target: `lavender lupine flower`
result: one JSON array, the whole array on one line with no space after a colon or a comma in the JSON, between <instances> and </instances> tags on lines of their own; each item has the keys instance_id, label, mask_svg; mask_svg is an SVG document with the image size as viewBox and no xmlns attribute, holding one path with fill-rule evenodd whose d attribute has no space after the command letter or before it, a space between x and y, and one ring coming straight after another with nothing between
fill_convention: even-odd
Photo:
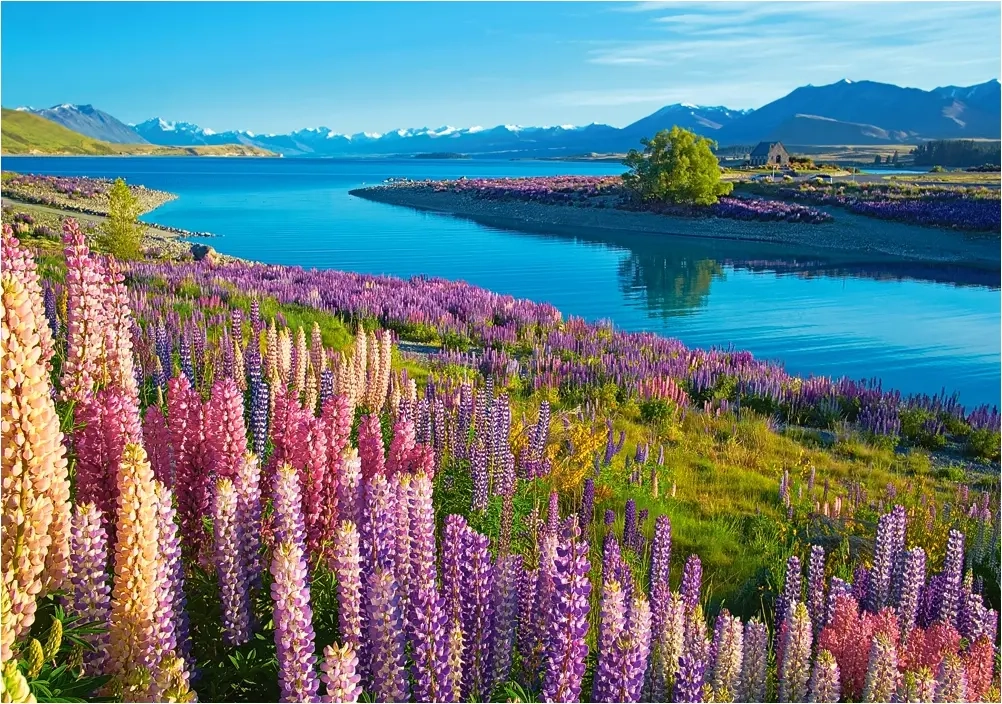
<instances>
[{"instance_id":1,"label":"lavender lupine flower","mask_svg":"<svg viewBox=\"0 0 1002 704\"><path fill-rule=\"evenodd\" d=\"M587 544L579 539L580 529L576 520L570 519L565 524L557 546L553 577L553 593L550 608L546 658L546 669L542 694L550 701L559 702L577 701L580 696L581 684L585 669L585 660L588 649L585 640L588 629L589 601L591 586L588 576L590 570Z\"/></svg>"},{"instance_id":2,"label":"lavender lupine flower","mask_svg":"<svg viewBox=\"0 0 1002 704\"><path fill-rule=\"evenodd\" d=\"M322 408L326 403L334 394L334 372L329 368L324 368L320 373L319 393L320 405Z\"/></svg>"},{"instance_id":3,"label":"lavender lupine flower","mask_svg":"<svg viewBox=\"0 0 1002 704\"><path fill-rule=\"evenodd\" d=\"M45 317L50 329L53 339L57 338L59 331L59 322L57 312L56 296L51 282L46 279L43 282L43 298Z\"/></svg>"},{"instance_id":4,"label":"lavender lupine flower","mask_svg":"<svg viewBox=\"0 0 1002 704\"><path fill-rule=\"evenodd\" d=\"M650 646L650 608L646 599L641 594L635 598L624 626L613 643L609 659L612 661L610 691L607 701L622 702L636 702L640 700L644 677Z\"/></svg>"},{"instance_id":5,"label":"lavender lupine flower","mask_svg":"<svg viewBox=\"0 0 1002 704\"><path fill-rule=\"evenodd\" d=\"M394 511L387 519L394 522L393 530L395 543L393 552L394 564L394 574L400 593L402 611L406 620L410 611L409 604L411 591L411 538L410 534L411 526L410 512L412 475L408 473L401 473L394 476L391 481L392 490L395 494Z\"/></svg>"},{"instance_id":6,"label":"lavender lupine flower","mask_svg":"<svg viewBox=\"0 0 1002 704\"><path fill-rule=\"evenodd\" d=\"M359 673L366 673L367 658L365 656L363 633L361 565L358 530L352 521L341 521L336 529L331 560L337 583L339 631L346 645L353 648L360 662Z\"/></svg>"},{"instance_id":7,"label":"lavender lupine flower","mask_svg":"<svg viewBox=\"0 0 1002 704\"><path fill-rule=\"evenodd\" d=\"M614 647L617 639L625 628L627 612L622 587L616 579L603 577L603 588L600 609L599 631L597 644L598 662L594 678L592 700L598 702L614 702L613 683L616 677L617 664Z\"/></svg>"},{"instance_id":8,"label":"lavender lupine flower","mask_svg":"<svg viewBox=\"0 0 1002 704\"><path fill-rule=\"evenodd\" d=\"M706 668L709 664L712 644L707 635L707 628L704 618L702 607L698 604L695 608L686 608L684 620L684 631L682 649L682 653L700 661L703 665L703 671L706 675Z\"/></svg>"},{"instance_id":9,"label":"lavender lupine flower","mask_svg":"<svg viewBox=\"0 0 1002 704\"><path fill-rule=\"evenodd\" d=\"M593 478L587 478L584 482L581 507L580 519L582 531L586 531L593 521L594 515L595 484Z\"/></svg>"},{"instance_id":10,"label":"lavender lupine flower","mask_svg":"<svg viewBox=\"0 0 1002 704\"><path fill-rule=\"evenodd\" d=\"M806 700L810 675L810 663L812 640L812 625L805 605L801 602L797 602L791 606L787 622L782 661L779 674L779 702L801 702Z\"/></svg>"},{"instance_id":11,"label":"lavender lupine flower","mask_svg":"<svg viewBox=\"0 0 1002 704\"><path fill-rule=\"evenodd\" d=\"M98 632L84 635L83 639L91 645L84 653L84 671L89 675L98 675L103 672L108 656L108 636L107 629L111 611L111 586L108 576L108 554L107 535L104 528L100 510L92 503L74 507L71 529L71 571L73 587L68 607L69 612L80 619L82 623L93 623L99 628Z\"/></svg>"},{"instance_id":12,"label":"lavender lupine flower","mask_svg":"<svg viewBox=\"0 0 1002 704\"><path fill-rule=\"evenodd\" d=\"M357 702L362 690L360 683L360 677L356 672L358 664L358 658L352 645L347 643L342 646L335 644L327 646L324 650L321 679L324 683L326 688L326 694L320 697L320 702L339 703L352 703Z\"/></svg>"},{"instance_id":13,"label":"lavender lupine flower","mask_svg":"<svg viewBox=\"0 0 1002 704\"><path fill-rule=\"evenodd\" d=\"M863 565L858 565L854 571L852 582L852 595L858 604L866 604L870 588L871 575L871 571Z\"/></svg>"},{"instance_id":14,"label":"lavender lupine flower","mask_svg":"<svg viewBox=\"0 0 1002 704\"><path fill-rule=\"evenodd\" d=\"M464 558L464 537L467 526L465 519L461 516L456 514L450 514L445 520L442 543L442 579L443 597L448 618L451 622L456 621L462 624L463 583L462 570L462 565Z\"/></svg>"},{"instance_id":15,"label":"lavender lupine flower","mask_svg":"<svg viewBox=\"0 0 1002 704\"><path fill-rule=\"evenodd\" d=\"M714 654L711 673L709 679L713 689L715 702L734 701L738 695L743 658L743 624L739 618L731 616L724 608L718 616L713 647Z\"/></svg>"},{"instance_id":16,"label":"lavender lupine flower","mask_svg":"<svg viewBox=\"0 0 1002 704\"><path fill-rule=\"evenodd\" d=\"M224 638L229 645L240 645L249 641L251 635L250 626L251 607L248 575L241 548L242 540L242 528L238 522L237 509L237 496L232 480L228 478L222 478L217 482L213 505L214 557L219 584Z\"/></svg>"},{"instance_id":17,"label":"lavender lupine flower","mask_svg":"<svg viewBox=\"0 0 1002 704\"><path fill-rule=\"evenodd\" d=\"M655 522L655 528L651 554L651 574L650 581L652 588L659 583L667 584L669 579L670 571L671 541L671 522L667 515L662 514L658 516Z\"/></svg>"},{"instance_id":18,"label":"lavender lupine flower","mask_svg":"<svg viewBox=\"0 0 1002 704\"><path fill-rule=\"evenodd\" d=\"M520 576L519 587L519 604L516 643L517 649L521 656L523 675L527 681L531 681L536 677L538 660L537 648L539 641L538 635L540 627L537 605L537 589L539 582L539 569L524 569Z\"/></svg>"},{"instance_id":19,"label":"lavender lupine flower","mask_svg":"<svg viewBox=\"0 0 1002 704\"><path fill-rule=\"evenodd\" d=\"M683 703L698 703L704 701L703 683L704 679L705 663L702 659L686 654L679 657L678 670L675 678L672 696L672 701Z\"/></svg>"},{"instance_id":20,"label":"lavender lupine flower","mask_svg":"<svg viewBox=\"0 0 1002 704\"><path fill-rule=\"evenodd\" d=\"M961 659L953 653L949 653L944 657L939 666L936 677L936 702L964 702L967 698L967 679L966 672Z\"/></svg>"},{"instance_id":21,"label":"lavender lupine flower","mask_svg":"<svg viewBox=\"0 0 1002 704\"><path fill-rule=\"evenodd\" d=\"M179 353L181 369L182 373L186 376L189 382L193 387L197 386L192 359L192 354L191 345L187 335L182 332L179 345Z\"/></svg>"},{"instance_id":22,"label":"lavender lupine flower","mask_svg":"<svg viewBox=\"0 0 1002 704\"><path fill-rule=\"evenodd\" d=\"M788 558L783 591L776 600L775 609L775 619L777 624L784 622L793 606L801 600L801 564L799 558L795 556Z\"/></svg>"},{"instance_id":23,"label":"lavender lupine flower","mask_svg":"<svg viewBox=\"0 0 1002 704\"><path fill-rule=\"evenodd\" d=\"M694 554L689 556L685 564L683 571L680 591L683 601L688 609L693 609L699 604L700 598L702 571L702 567L700 558Z\"/></svg>"},{"instance_id":24,"label":"lavender lupine flower","mask_svg":"<svg viewBox=\"0 0 1002 704\"><path fill-rule=\"evenodd\" d=\"M742 664L739 692L739 701L750 702L765 702L766 688L766 671L768 655L768 635L766 625L753 619L744 626L744 654Z\"/></svg>"},{"instance_id":25,"label":"lavender lupine flower","mask_svg":"<svg viewBox=\"0 0 1002 704\"><path fill-rule=\"evenodd\" d=\"M172 345L166 329L162 323L157 325L155 332L155 351L158 358L164 375L167 380L171 378L173 373L172 352Z\"/></svg>"},{"instance_id":26,"label":"lavender lupine flower","mask_svg":"<svg viewBox=\"0 0 1002 704\"><path fill-rule=\"evenodd\" d=\"M606 509L604 513L603 520L605 526L611 526L615 523L616 519L616 512L612 509Z\"/></svg>"},{"instance_id":27,"label":"lavender lupine flower","mask_svg":"<svg viewBox=\"0 0 1002 704\"><path fill-rule=\"evenodd\" d=\"M276 653L279 670L278 678L281 700L285 702L311 701L316 698L319 687L319 681L315 671L315 635L312 624L313 615L310 600L307 565L302 541L287 540L277 545L274 551L271 566L272 577L271 594L274 605L274 614Z\"/></svg>"},{"instance_id":28,"label":"lavender lupine flower","mask_svg":"<svg viewBox=\"0 0 1002 704\"><path fill-rule=\"evenodd\" d=\"M378 701L401 702L409 699L409 689L404 657L405 651L404 627L397 584L394 579L391 568L378 563L367 578L367 593L368 633L371 652L372 686Z\"/></svg>"},{"instance_id":29,"label":"lavender lupine flower","mask_svg":"<svg viewBox=\"0 0 1002 704\"><path fill-rule=\"evenodd\" d=\"M825 552L822 546L812 546L808 566L807 601L808 612L811 618L814 629L815 638L827 622L827 601L825 591Z\"/></svg>"},{"instance_id":30,"label":"lavender lupine flower","mask_svg":"<svg viewBox=\"0 0 1002 704\"><path fill-rule=\"evenodd\" d=\"M305 539L305 524L302 512L302 497L298 473L294 468L287 464L279 468L274 488L274 531L276 544L288 541L303 543Z\"/></svg>"},{"instance_id":31,"label":"lavender lupine flower","mask_svg":"<svg viewBox=\"0 0 1002 704\"><path fill-rule=\"evenodd\" d=\"M840 695L840 671L837 663L831 652L827 650L821 650L816 659L810 681L808 701L812 704L819 703L834 703L839 701Z\"/></svg>"},{"instance_id":32,"label":"lavender lupine flower","mask_svg":"<svg viewBox=\"0 0 1002 704\"><path fill-rule=\"evenodd\" d=\"M906 552L898 611L902 633L907 634L915 627L918 612L920 591L924 585L926 574L926 556L923 548L915 548Z\"/></svg>"},{"instance_id":33,"label":"lavender lupine flower","mask_svg":"<svg viewBox=\"0 0 1002 704\"><path fill-rule=\"evenodd\" d=\"M158 481L156 485L157 500L158 548L160 555L157 566L156 596L158 607L158 616L155 626L156 649L161 655L162 661L176 654L181 656L183 678L188 679L188 670L192 663L191 648L187 615L185 611L186 602L183 579L184 569L181 558L181 547L173 500L173 492Z\"/></svg>"},{"instance_id":34,"label":"lavender lupine flower","mask_svg":"<svg viewBox=\"0 0 1002 704\"><path fill-rule=\"evenodd\" d=\"M871 647L869 661L862 698L863 702L887 702L891 701L898 687L899 680L897 650L894 641L885 634L878 634L874 639Z\"/></svg>"},{"instance_id":35,"label":"lavender lupine flower","mask_svg":"<svg viewBox=\"0 0 1002 704\"><path fill-rule=\"evenodd\" d=\"M964 557L964 535L960 531L951 530L949 534L942 576L942 589L939 602L938 619L954 625L959 610Z\"/></svg>"},{"instance_id":36,"label":"lavender lupine flower","mask_svg":"<svg viewBox=\"0 0 1002 704\"><path fill-rule=\"evenodd\" d=\"M410 585L410 613L408 621L414 667L414 698L419 701L439 701L443 699L448 677L448 620L436 584L435 516L432 501L432 483L426 474L414 475L410 485L410 529L412 575Z\"/></svg>"},{"instance_id":37,"label":"lavender lupine flower","mask_svg":"<svg viewBox=\"0 0 1002 704\"><path fill-rule=\"evenodd\" d=\"M461 569L463 583L462 592L462 612L464 641L462 695L463 699L474 699L489 698L491 682L490 656L492 648L493 626L491 599L495 577L489 550L489 538L466 527L463 538L463 558Z\"/></svg>"},{"instance_id":38,"label":"lavender lupine flower","mask_svg":"<svg viewBox=\"0 0 1002 704\"><path fill-rule=\"evenodd\" d=\"M555 491L551 491L549 497L548 510L546 524L546 531L549 535L558 536L560 532L560 523L559 494Z\"/></svg>"},{"instance_id":39,"label":"lavender lupine flower","mask_svg":"<svg viewBox=\"0 0 1002 704\"><path fill-rule=\"evenodd\" d=\"M628 499L625 504L624 523L622 542L624 548L635 548L637 543L638 536L637 511L636 502L632 499Z\"/></svg>"},{"instance_id":40,"label":"lavender lupine flower","mask_svg":"<svg viewBox=\"0 0 1002 704\"><path fill-rule=\"evenodd\" d=\"M905 518L903 509L896 507L895 511L882 515L879 520L874 555L874 563L870 580L870 586L866 608L875 613L891 602L892 586L898 554L903 547L904 540Z\"/></svg>"},{"instance_id":41,"label":"lavender lupine flower","mask_svg":"<svg viewBox=\"0 0 1002 704\"><path fill-rule=\"evenodd\" d=\"M519 578L523 569L521 555L500 556L494 568L495 579L492 601L494 628L492 646L491 665L493 669L492 682L494 686L507 681L511 672L511 656L514 642L519 593Z\"/></svg>"},{"instance_id":42,"label":"lavender lupine flower","mask_svg":"<svg viewBox=\"0 0 1002 704\"><path fill-rule=\"evenodd\" d=\"M488 451L480 442L473 444L470 450L471 473L473 481L473 490L471 510L477 512L485 510L488 504L489 477L488 470Z\"/></svg>"},{"instance_id":43,"label":"lavender lupine flower","mask_svg":"<svg viewBox=\"0 0 1002 704\"><path fill-rule=\"evenodd\" d=\"M243 566L247 574L250 587L260 586L263 568L261 556L261 507L260 468L257 456L248 452L238 466L234 484L237 496L237 520L240 527L240 547Z\"/></svg>"}]
</instances>

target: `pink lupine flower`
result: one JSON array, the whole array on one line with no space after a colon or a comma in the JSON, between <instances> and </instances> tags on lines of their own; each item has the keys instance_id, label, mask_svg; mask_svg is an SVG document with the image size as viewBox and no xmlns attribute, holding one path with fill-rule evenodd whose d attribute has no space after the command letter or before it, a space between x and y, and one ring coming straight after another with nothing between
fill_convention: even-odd
<instances>
[{"instance_id":1,"label":"pink lupine flower","mask_svg":"<svg viewBox=\"0 0 1002 704\"><path fill-rule=\"evenodd\" d=\"M62 367L62 394L64 399L76 401L94 390L95 386L103 377L104 346L105 342L104 332L108 325L104 280L105 270L102 264L91 255L79 226L73 219L67 219L63 224L66 264L67 326L67 355Z\"/></svg>"}]
</instances>

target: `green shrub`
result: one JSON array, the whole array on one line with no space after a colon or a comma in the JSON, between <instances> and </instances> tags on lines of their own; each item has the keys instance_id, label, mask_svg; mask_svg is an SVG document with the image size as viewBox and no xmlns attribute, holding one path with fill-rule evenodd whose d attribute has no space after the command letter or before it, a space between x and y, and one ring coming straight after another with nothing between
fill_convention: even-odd
<instances>
[{"instance_id":1,"label":"green shrub","mask_svg":"<svg viewBox=\"0 0 1002 704\"><path fill-rule=\"evenodd\" d=\"M965 451L968 456L997 462L1000 458L1000 433L989 429L973 429L967 438L965 446Z\"/></svg>"},{"instance_id":2,"label":"green shrub","mask_svg":"<svg viewBox=\"0 0 1002 704\"><path fill-rule=\"evenodd\" d=\"M729 194L734 186L730 182L721 182L719 161L712 151L716 143L675 125L669 130L662 130L651 139L643 138L641 142L645 148L642 153L632 149L623 162L632 170L623 175L624 184L644 199L691 205L712 205L721 196Z\"/></svg>"}]
</instances>

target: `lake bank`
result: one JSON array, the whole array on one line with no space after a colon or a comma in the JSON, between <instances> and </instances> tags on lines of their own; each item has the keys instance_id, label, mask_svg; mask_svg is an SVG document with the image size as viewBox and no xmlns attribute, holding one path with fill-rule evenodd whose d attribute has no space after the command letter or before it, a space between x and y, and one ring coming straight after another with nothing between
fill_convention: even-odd
<instances>
[{"instance_id":1,"label":"lake bank","mask_svg":"<svg viewBox=\"0 0 1002 704\"><path fill-rule=\"evenodd\" d=\"M838 208L821 208L835 216L835 222L819 224L743 221L715 218L691 218L622 210L478 198L473 195L432 189L422 185L405 184L362 188L349 191L350 195L373 201L463 217L488 226L562 234L606 234L610 232L624 232L709 239L755 241L858 253L883 258L928 263L942 263L997 272L1000 268L999 235L970 234L873 219L847 212Z\"/></svg>"}]
</instances>

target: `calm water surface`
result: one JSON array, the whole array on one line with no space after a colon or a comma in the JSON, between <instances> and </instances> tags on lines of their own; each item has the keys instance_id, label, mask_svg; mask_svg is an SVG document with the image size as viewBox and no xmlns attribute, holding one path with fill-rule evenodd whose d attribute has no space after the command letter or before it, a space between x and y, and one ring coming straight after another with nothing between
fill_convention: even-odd
<instances>
[{"instance_id":1,"label":"calm water surface","mask_svg":"<svg viewBox=\"0 0 1002 704\"><path fill-rule=\"evenodd\" d=\"M925 271L912 280L847 261L833 261L832 255L763 244L615 234L603 238L541 235L489 228L460 219L366 201L349 196L347 190L393 177L426 178L620 173L620 165L569 162L160 158L4 158L3 169L63 175L123 176L130 182L179 193L180 197L146 217L153 222L220 235L207 241L222 252L268 262L403 276L425 274L463 280L503 293L552 303L567 315L612 319L620 329L654 331L702 347L730 345L782 363L793 373L881 377L885 385L909 392L958 391L964 404L1000 403L1000 300L998 286L954 286L948 272Z\"/></svg>"}]
</instances>

